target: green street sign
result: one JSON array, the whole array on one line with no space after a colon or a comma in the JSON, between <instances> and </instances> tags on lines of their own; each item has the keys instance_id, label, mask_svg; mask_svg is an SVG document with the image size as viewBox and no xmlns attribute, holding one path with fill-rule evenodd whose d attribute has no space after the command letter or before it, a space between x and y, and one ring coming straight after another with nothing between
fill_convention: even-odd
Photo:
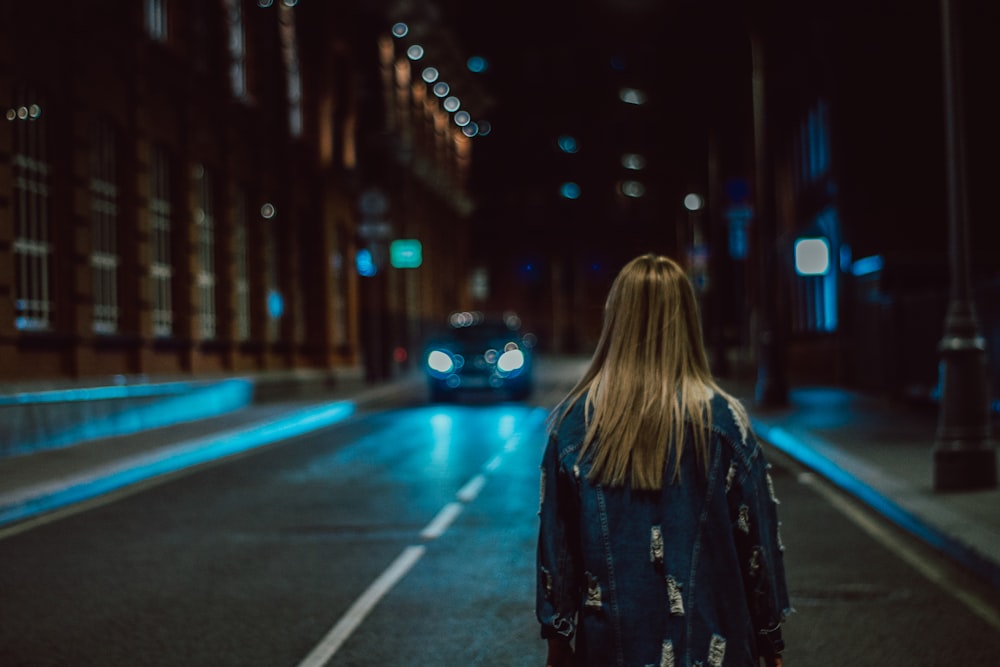
<instances>
[{"instance_id":1,"label":"green street sign","mask_svg":"<svg viewBox=\"0 0 1000 667\"><path fill-rule=\"evenodd\" d=\"M422 246L419 240L412 239L401 239L393 241L390 245L390 261L392 266L399 269L418 268L422 263Z\"/></svg>"}]
</instances>

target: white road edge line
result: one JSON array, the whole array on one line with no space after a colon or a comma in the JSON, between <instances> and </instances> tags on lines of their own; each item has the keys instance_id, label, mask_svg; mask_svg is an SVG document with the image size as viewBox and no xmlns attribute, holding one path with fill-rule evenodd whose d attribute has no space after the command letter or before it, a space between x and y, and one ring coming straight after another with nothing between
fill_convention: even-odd
<instances>
[{"instance_id":1,"label":"white road edge line","mask_svg":"<svg viewBox=\"0 0 1000 667\"><path fill-rule=\"evenodd\" d=\"M396 559L368 588L352 605L336 624L306 658L297 667L323 667L333 656L374 607L415 564L425 552L425 546L408 546Z\"/></svg>"},{"instance_id":2,"label":"white road edge line","mask_svg":"<svg viewBox=\"0 0 1000 667\"><path fill-rule=\"evenodd\" d=\"M989 605L973 593L960 586L954 584L946 571L914 553L897 537L889 532L862 510L810 473L799 475L799 482L807 485L816 491L833 506L878 542L929 580L960 601L975 614L1000 631L1000 615Z\"/></svg>"},{"instance_id":3,"label":"white road edge line","mask_svg":"<svg viewBox=\"0 0 1000 667\"><path fill-rule=\"evenodd\" d=\"M483 474L477 474L458 491L456 495L457 499L464 503L469 503L475 500L487 481Z\"/></svg>"},{"instance_id":4,"label":"white road edge line","mask_svg":"<svg viewBox=\"0 0 1000 667\"><path fill-rule=\"evenodd\" d=\"M458 502L453 502L444 506L434 518L421 532L420 537L425 540L431 540L441 536L444 532L461 512L463 508L462 504Z\"/></svg>"},{"instance_id":5,"label":"white road edge line","mask_svg":"<svg viewBox=\"0 0 1000 667\"><path fill-rule=\"evenodd\" d=\"M484 470L491 473L495 471L502 463L502 458L500 455L496 455L484 466Z\"/></svg>"}]
</instances>

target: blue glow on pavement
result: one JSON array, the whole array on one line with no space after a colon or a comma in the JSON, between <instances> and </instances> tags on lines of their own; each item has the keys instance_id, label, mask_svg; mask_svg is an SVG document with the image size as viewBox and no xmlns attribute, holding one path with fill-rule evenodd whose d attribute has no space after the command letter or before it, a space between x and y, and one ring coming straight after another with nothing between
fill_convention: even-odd
<instances>
[{"instance_id":1,"label":"blue glow on pavement","mask_svg":"<svg viewBox=\"0 0 1000 667\"><path fill-rule=\"evenodd\" d=\"M500 417L498 424L498 435L501 439L506 440L514 434L517 421L517 417L512 414L506 414Z\"/></svg>"},{"instance_id":2,"label":"blue glow on pavement","mask_svg":"<svg viewBox=\"0 0 1000 667\"><path fill-rule=\"evenodd\" d=\"M439 467L444 466L448 463L452 440L453 418L451 414L445 411L435 413L431 416L430 421L433 437L433 444L431 454L431 460L434 465Z\"/></svg>"},{"instance_id":3,"label":"blue glow on pavement","mask_svg":"<svg viewBox=\"0 0 1000 667\"><path fill-rule=\"evenodd\" d=\"M226 457L279 441L289 439L343 421L352 415L355 409L354 402L342 401L300 410L283 418L202 438L179 443L164 450L122 462L106 469L97 471L88 479L84 479L57 490L40 494L0 508L0 527L109 493L139 482Z\"/></svg>"},{"instance_id":4,"label":"blue glow on pavement","mask_svg":"<svg viewBox=\"0 0 1000 667\"><path fill-rule=\"evenodd\" d=\"M102 415L89 416L84 420L62 428L56 427L39 436L32 435L31 440L8 442L4 449L8 454L60 447L92 439L125 435L148 429L167 426L183 422L218 416L246 406L252 399L253 383L246 379L231 379L199 388L188 383L127 387L104 387L17 395L11 398L21 397L24 405L59 402L167 396L163 399L140 405L124 405L118 410ZM36 400L27 400L28 395Z\"/></svg>"},{"instance_id":5,"label":"blue glow on pavement","mask_svg":"<svg viewBox=\"0 0 1000 667\"><path fill-rule=\"evenodd\" d=\"M172 382L168 383L106 386L21 392L0 397L0 406L42 403L55 403L128 398L183 394L192 391L193 385L187 382Z\"/></svg>"},{"instance_id":6,"label":"blue glow on pavement","mask_svg":"<svg viewBox=\"0 0 1000 667\"><path fill-rule=\"evenodd\" d=\"M950 537L936 528L926 523L890 499L848 473L835 462L819 453L805 442L780 427L770 426L755 418L751 418L752 427L760 438L863 502L892 522L937 549L950 556L993 583L1000 586L1000 567L986 559L973 548Z\"/></svg>"}]
</instances>

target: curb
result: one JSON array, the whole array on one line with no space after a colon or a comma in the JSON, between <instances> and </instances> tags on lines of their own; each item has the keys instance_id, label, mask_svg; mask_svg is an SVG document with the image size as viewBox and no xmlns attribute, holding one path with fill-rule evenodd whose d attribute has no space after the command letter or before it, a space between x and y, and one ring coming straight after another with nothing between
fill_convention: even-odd
<instances>
[{"instance_id":1,"label":"curb","mask_svg":"<svg viewBox=\"0 0 1000 667\"><path fill-rule=\"evenodd\" d=\"M868 506L907 532L956 561L1000 590L1000 564L984 554L975 547L941 529L848 472L834 461L818 452L816 448L781 427L771 425L751 416L751 425L758 437L805 467L818 474L832 484Z\"/></svg>"},{"instance_id":2,"label":"curb","mask_svg":"<svg viewBox=\"0 0 1000 667\"><path fill-rule=\"evenodd\" d=\"M257 448L318 430L345 420L367 404L387 400L418 385L420 377L412 374L379 385L360 388L354 398L325 401L309 407L296 409L277 419L271 418L185 440L150 451L120 459L111 464L0 496L0 529L83 502L89 501L144 481L247 452Z\"/></svg>"},{"instance_id":3,"label":"curb","mask_svg":"<svg viewBox=\"0 0 1000 667\"><path fill-rule=\"evenodd\" d=\"M122 459L110 465L30 488L0 497L0 528L120 490L146 480L167 475L311 432L345 420L353 414L357 406L354 401L339 401L298 410L282 418L268 420L183 441L145 453Z\"/></svg>"}]
</instances>

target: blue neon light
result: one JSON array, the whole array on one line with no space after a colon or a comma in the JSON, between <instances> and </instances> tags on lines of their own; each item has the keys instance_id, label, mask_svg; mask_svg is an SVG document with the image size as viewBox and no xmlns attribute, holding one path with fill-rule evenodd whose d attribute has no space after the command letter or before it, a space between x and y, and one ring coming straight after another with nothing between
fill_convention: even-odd
<instances>
[{"instance_id":1,"label":"blue neon light","mask_svg":"<svg viewBox=\"0 0 1000 667\"><path fill-rule=\"evenodd\" d=\"M358 251L356 257L356 267L359 274L364 277L371 277L376 275L377 271L373 256L370 250L362 248Z\"/></svg>"},{"instance_id":2,"label":"blue neon light","mask_svg":"<svg viewBox=\"0 0 1000 667\"><path fill-rule=\"evenodd\" d=\"M277 319L281 318L284 312L284 302L282 294L276 290L269 290L267 297L267 308L269 316L273 319Z\"/></svg>"},{"instance_id":3,"label":"blue neon light","mask_svg":"<svg viewBox=\"0 0 1000 667\"><path fill-rule=\"evenodd\" d=\"M874 255L857 260L852 264L851 271L853 275L858 277L871 274L880 271L884 266L884 260L882 256L878 255Z\"/></svg>"}]
</instances>

